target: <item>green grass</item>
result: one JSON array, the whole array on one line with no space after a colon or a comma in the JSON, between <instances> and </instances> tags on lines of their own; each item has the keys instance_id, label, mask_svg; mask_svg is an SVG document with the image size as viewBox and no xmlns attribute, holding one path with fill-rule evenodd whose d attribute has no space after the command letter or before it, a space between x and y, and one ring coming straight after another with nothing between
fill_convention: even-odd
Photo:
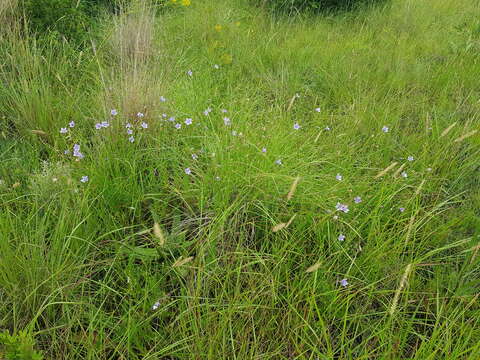
<instances>
[{"instance_id":1,"label":"green grass","mask_svg":"<svg viewBox=\"0 0 480 360\"><path fill-rule=\"evenodd\" d=\"M29 332L48 359L480 359L479 255L480 215L480 134L480 89L478 85L480 39L479 2L468 0L393 0L383 5L334 16L277 18L248 1L192 1L191 6L172 9L152 17L149 9L138 5L126 14L104 20L101 34L87 47L80 48L43 37L37 40L0 28L0 329ZM85 158L79 161L63 152L79 143ZM129 143L125 122L136 122L135 143ZM143 112L149 129L139 129L135 113ZM157 222L165 235L165 244L151 230ZM296 177L301 178L290 201L286 197ZM109 120L110 127L95 131L94 123ZM349 205L349 213L334 211L338 202ZM77 124L65 135L58 132L72 120ZM272 227L287 222L295 215L292 223L275 233ZM375 176L395 161L395 167L380 178ZM171 115L183 126L178 131L168 119ZM231 126L224 126L223 116L231 118ZM190 127L183 122L188 116L194 120ZM194 258L178 267L179 260ZM87 174L89 182L79 182Z\"/></svg>"}]
</instances>

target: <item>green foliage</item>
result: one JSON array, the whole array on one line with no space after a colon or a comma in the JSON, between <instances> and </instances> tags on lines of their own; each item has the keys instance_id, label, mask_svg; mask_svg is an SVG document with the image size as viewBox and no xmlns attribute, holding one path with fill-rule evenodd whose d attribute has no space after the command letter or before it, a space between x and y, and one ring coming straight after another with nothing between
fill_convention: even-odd
<instances>
[{"instance_id":1,"label":"green foliage","mask_svg":"<svg viewBox=\"0 0 480 360\"><path fill-rule=\"evenodd\" d=\"M267 5L276 10L289 12L296 11L317 11L342 10L351 9L362 4L368 3L372 3L376 0L264 0L263 3Z\"/></svg>"},{"instance_id":2,"label":"green foliage","mask_svg":"<svg viewBox=\"0 0 480 360\"><path fill-rule=\"evenodd\" d=\"M20 331L16 334L10 335L9 331L7 331L0 333L0 358L7 360L42 360L43 358L42 354L34 349L35 341L30 334L25 331Z\"/></svg>"},{"instance_id":3,"label":"green foliage","mask_svg":"<svg viewBox=\"0 0 480 360\"><path fill-rule=\"evenodd\" d=\"M30 25L32 30L38 33L49 32L66 39L81 42L87 38L88 30L91 24L91 20L88 13L89 11L86 3L78 0L45 0L41 1L31 0L25 0L23 3L23 10L27 20Z\"/></svg>"}]
</instances>

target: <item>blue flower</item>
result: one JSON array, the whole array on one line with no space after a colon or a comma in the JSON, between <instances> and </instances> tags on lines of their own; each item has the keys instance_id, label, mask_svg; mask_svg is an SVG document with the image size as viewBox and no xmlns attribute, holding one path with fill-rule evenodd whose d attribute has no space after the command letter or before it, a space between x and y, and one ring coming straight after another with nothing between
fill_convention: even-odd
<instances>
[{"instance_id":1,"label":"blue flower","mask_svg":"<svg viewBox=\"0 0 480 360\"><path fill-rule=\"evenodd\" d=\"M340 203L341 202L337 202L336 206L336 210L341 211L345 213L348 213L349 211L348 205Z\"/></svg>"},{"instance_id":2,"label":"blue flower","mask_svg":"<svg viewBox=\"0 0 480 360\"><path fill-rule=\"evenodd\" d=\"M297 123L295 123L293 127L295 130L299 130L301 126Z\"/></svg>"},{"instance_id":3,"label":"blue flower","mask_svg":"<svg viewBox=\"0 0 480 360\"><path fill-rule=\"evenodd\" d=\"M179 123L175 124L175 128L178 129L182 128L181 127L181 125L182 124Z\"/></svg>"},{"instance_id":4,"label":"blue flower","mask_svg":"<svg viewBox=\"0 0 480 360\"><path fill-rule=\"evenodd\" d=\"M339 281L340 285L344 287L347 287L349 284L347 279L343 279Z\"/></svg>"},{"instance_id":5,"label":"blue flower","mask_svg":"<svg viewBox=\"0 0 480 360\"><path fill-rule=\"evenodd\" d=\"M72 128L75 126L75 122L73 121L72 120L69 124L69 127Z\"/></svg>"},{"instance_id":6,"label":"blue flower","mask_svg":"<svg viewBox=\"0 0 480 360\"><path fill-rule=\"evenodd\" d=\"M338 237L339 242L340 241L344 241L346 237L345 236L344 234L340 234Z\"/></svg>"},{"instance_id":7,"label":"blue flower","mask_svg":"<svg viewBox=\"0 0 480 360\"><path fill-rule=\"evenodd\" d=\"M389 127L388 126L384 126L383 125L382 130L384 133L388 133L389 131Z\"/></svg>"},{"instance_id":8,"label":"blue flower","mask_svg":"<svg viewBox=\"0 0 480 360\"><path fill-rule=\"evenodd\" d=\"M148 124L146 122L142 122L141 125L141 126L143 129L147 129L148 128Z\"/></svg>"},{"instance_id":9,"label":"blue flower","mask_svg":"<svg viewBox=\"0 0 480 360\"><path fill-rule=\"evenodd\" d=\"M192 172L190 168L186 167L188 168L184 168L186 169L184 170L187 175L191 175Z\"/></svg>"},{"instance_id":10,"label":"blue flower","mask_svg":"<svg viewBox=\"0 0 480 360\"><path fill-rule=\"evenodd\" d=\"M186 118L184 122L185 122L186 125L191 125L192 123L192 119L190 118Z\"/></svg>"},{"instance_id":11,"label":"blue flower","mask_svg":"<svg viewBox=\"0 0 480 360\"><path fill-rule=\"evenodd\" d=\"M112 116L116 116L118 114L116 109L112 109L110 113L111 113Z\"/></svg>"},{"instance_id":12,"label":"blue flower","mask_svg":"<svg viewBox=\"0 0 480 360\"><path fill-rule=\"evenodd\" d=\"M358 204L358 203L362 202L362 201L361 197L357 196L354 198L354 202Z\"/></svg>"},{"instance_id":13,"label":"blue flower","mask_svg":"<svg viewBox=\"0 0 480 360\"><path fill-rule=\"evenodd\" d=\"M89 177L85 175L86 176L82 176L80 181L83 183L85 183L89 181Z\"/></svg>"}]
</instances>

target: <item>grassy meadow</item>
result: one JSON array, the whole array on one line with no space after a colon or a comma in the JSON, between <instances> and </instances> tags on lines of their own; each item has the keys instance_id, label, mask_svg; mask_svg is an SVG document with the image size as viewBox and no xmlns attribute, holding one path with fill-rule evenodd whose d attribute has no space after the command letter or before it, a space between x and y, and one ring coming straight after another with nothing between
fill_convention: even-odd
<instances>
[{"instance_id":1,"label":"grassy meadow","mask_svg":"<svg viewBox=\"0 0 480 360\"><path fill-rule=\"evenodd\" d=\"M351 12L326 15L274 16L268 8L250 0L194 0L157 12L141 0L116 13L103 15L89 41L81 45L47 36L26 36L16 15L14 0L4 0L0 6L0 175L0 330L25 335L44 359L259 359L480 359L480 2L475 0L392 0Z\"/></svg>"}]
</instances>

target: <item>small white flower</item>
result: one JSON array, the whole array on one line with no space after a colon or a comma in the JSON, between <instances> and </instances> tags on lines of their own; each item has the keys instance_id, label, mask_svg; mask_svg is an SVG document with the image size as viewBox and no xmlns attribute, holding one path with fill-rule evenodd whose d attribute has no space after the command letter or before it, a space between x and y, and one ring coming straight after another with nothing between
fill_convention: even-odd
<instances>
[{"instance_id":1,"label":"small white flower","mask_svg":"<svg viewBox=\"0 0 480 360\"><path fill-rule=\"evenodd\" d=\"M388 126L384 126L383 125L382 130L384 133L388 133L389 131L389 127Z\"/></svg>"},{"instance_id":2,"label":"small white flower","mask_svg":"<svg viewBox=\"0 0 480 360\"><path fill-rule=\"evenodd\" d=\"M110 113L111 113L112 116L116 116L118 114L116 109L112 109Z\"/></svg>"},{"instance_id":3,"label":"small white flower","mask_svg":"<svg viewBox=\"0 0 480 360\"><path fill-rule=\"evenodd\" d=\"M61 134L66 134L68 131L68 129L66 128L61 128L60 131Z\"/></svg>"},{"instance_id":4,"label":"small white flower","mask_svg":"<svg viewBox=\"0 0 480 360\"><path fill-rule=\"evenodd\" d=\"M341 174L337 174L336 176L336 180L340 181L344 179L343 178Z\"/></svg>"},{"instance_id":5,"label":"small white flower","mask_svg":"<svg viewBox=\"0 0 480 360\"><path fill-rule=\"evenodd\" d=\"M185 171L185 172L187 175L191 175L192 172L190 168L186 168Z\"/></svg>"},{"instance_id":6,"label":"small white flower","mask_svg":"<svg viewBox=\"0 0 480 360\"><path fill-rule=\"evenodd\" d=\"M408 156L407 160L410 161L414 161L414 157L412 156Z\"/></svg>"}]
</instances>

